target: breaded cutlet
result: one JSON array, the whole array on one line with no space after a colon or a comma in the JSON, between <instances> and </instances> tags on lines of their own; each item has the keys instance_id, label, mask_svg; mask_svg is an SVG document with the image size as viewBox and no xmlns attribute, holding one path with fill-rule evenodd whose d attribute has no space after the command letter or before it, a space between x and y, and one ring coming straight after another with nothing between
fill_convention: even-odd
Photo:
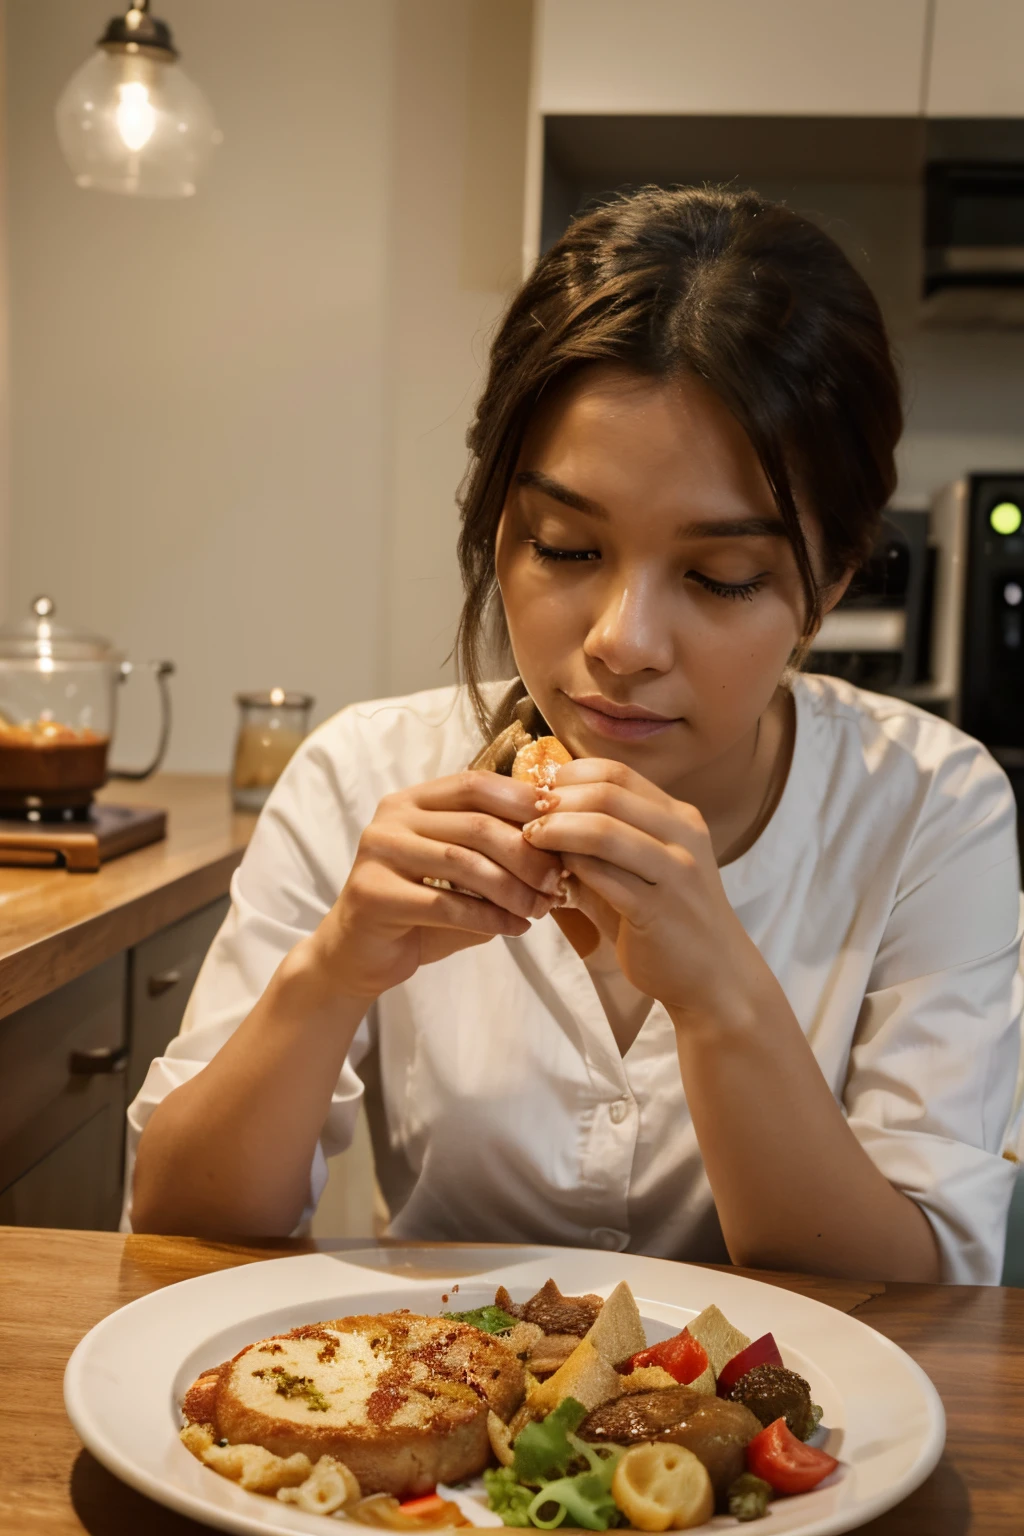
<instances>
[{"instance_id":1,"label":"breaded cutlet","mask_svg":"<svg viewBox=\"0 0 1024 1536\"><path fill-rule=\"evenodd\" d=\"M520 1359L500 1340L463 1323L401 1311L312 1324L249 1345L228 1362L202 1374L188 1391L182 1408L189 1423L210 1423L216 1438L235 1444L255 1444L285 1458L301 1450L314 1461L324 1453L343 1461L355 1475L364 1494L379 1492L409 1496L432 1489L439 1482L454 1482L478 1473L489 1463L488 1410L506 1421L523 1400L526 1380Z\"/></svg>"}]
</instances>

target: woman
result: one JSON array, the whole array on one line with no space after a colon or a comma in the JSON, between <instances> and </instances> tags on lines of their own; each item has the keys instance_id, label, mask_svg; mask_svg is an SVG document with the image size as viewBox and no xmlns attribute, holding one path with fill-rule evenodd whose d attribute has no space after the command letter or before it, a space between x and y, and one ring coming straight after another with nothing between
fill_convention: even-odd
<instances>
[{"instance_id":1,"label":"woman","mask_svg":"<svg viewBox=\"0 0 1024 1536\"><path fill-rule=\"evenodd\" d=\"M751 193L648 190L581 218L538 264L501 324L472 435L460 550L467 595L458 644L465 686L347 708L313 735L277 785L234 883L232 911L203 968L180 1036L154 1066L130 1113L136 1229L283 1234L316 1205L329 1155L346 1145L365 1088L380 1178L397 1236L557 1242L859 1277L996 1282L1014 1170L1002 1154L1018 1061L1018 876L1012 798L1004 776L977 742L906 704L791 670L871 547L895 478L893 451L902 425L896 377L876 301L833 242L809 223ZM523 702L573 753L550 792L465 766ZM561 932L565 874L601 940L584 959ZM485 655L496 643L512 687L480 684Z\"/></svg>"}]
</instances>

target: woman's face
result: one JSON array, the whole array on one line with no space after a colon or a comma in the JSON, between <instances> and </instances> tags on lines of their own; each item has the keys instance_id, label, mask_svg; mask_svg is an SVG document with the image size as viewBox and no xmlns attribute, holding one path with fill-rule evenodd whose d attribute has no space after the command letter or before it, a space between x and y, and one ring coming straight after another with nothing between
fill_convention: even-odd
<instances>
[{"instance_id":1,"label":"woman's face","mask_svg":"<svg viewBox=\"0 0 1024 1536\"><path fill-rule=\"evenodd\" d=\"M616 758L668 791L748 742L772 698L803 627L804 597L795 559L751 441L717 396L697 379L664 384L611 365L582 372L536 412L526 434L497 534L497 574L518 671L549 725L576 756Z\"/></svg>"}]
</instances>

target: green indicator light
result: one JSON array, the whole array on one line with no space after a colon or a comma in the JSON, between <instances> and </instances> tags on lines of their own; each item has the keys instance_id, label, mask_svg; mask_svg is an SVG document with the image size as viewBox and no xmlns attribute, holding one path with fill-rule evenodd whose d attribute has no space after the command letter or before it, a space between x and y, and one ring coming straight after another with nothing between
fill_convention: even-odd
<instances>
[{"instance_id":1,"label":"green indicator light","mask_svg":"<svg viewBox=\"0 0 1024 1536\"><path fill-rule=\"evenodd\" d=\"M1024 515L1017 504L1007 501L1000 503L993 507L989 515L990 524L994 531L1001 535L1008 536L1017 533L1024 521Z\"/></svg>"}]
</instances>

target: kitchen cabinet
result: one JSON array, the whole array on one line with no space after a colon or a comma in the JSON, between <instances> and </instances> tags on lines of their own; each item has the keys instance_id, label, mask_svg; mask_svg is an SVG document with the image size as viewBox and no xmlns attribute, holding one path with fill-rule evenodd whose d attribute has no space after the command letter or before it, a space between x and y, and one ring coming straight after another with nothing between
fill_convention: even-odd
<instances>
[{"instance_id":1,"label":"kitchen cabinet","mask_svg":"<svg viewBox=\"0 0 1024 1536\"><path fill-rule=\"evenodd\" d=\"M168 838L106 864L94 875L50 869L0 869L0 1225L116 1229L121 1209L125 1113L154 1059L176 1033L202 960L229 907L229 886L256 823L255 815L234 813L224 777L162 774L142 784L118 783L100 797L167 808ZM368 1236L375 1226L373 1160L365 1125L361 1120L352 1150L330 1160L330 1183L317 1218L317 1232L327 1237Z\"/></svg>"},{"instance_id":2,"label":"kitchen cabinet","mask_svg":"<svg viewBox=\"0 0 1024 1536\"><path fill-rule=\"evenodd\" d=\"M255 824L255 816L234 814L224 777L161 775L141 785L118 783L102 797L167 808L169 836L163 841L111 861L94 874L31 868L0 868L0 1224L114 1230L120 1218L126 1107L146 1076L149 1064L177 1031L200 964L229 906L228 888Z\"/></svg>"},{"instance_id":3,"label":"kitchen cabinet","mask_svg":"<svg viewBox=\"0 0 1024 1536\"><path fill-rule=\"evenodd\" d=\"M201 963L230 905L226 896L162 930L0 1022L0 1224L114 1230L121 1216L125 1111L144 1080L150 1064L176 1034Z\"/></svg>"},{"instance_id":4,"label":"kitchen cabinet","mask_svg":"<svg viewBox=\"0 0 1024 1536\"><path fill-rule=\"evenodd\" d=\"M141 1087L152 1059L163 1054L166 1045L177 1034L190 993L204 958L231 904L226 896L136 945L129 954L129 1000L130 1046L126 1084L127 1102L132 1102Z\"/></svg>"},{"instance_id":5,"label":"kitchen cabinet","mask_svg":"<svg viewBox=\"0 0 1024 1536\"><path fill-rule=\"evenodd\" d=\"M0 1223L116 1230L120 1208L127 1057L127 957L120 954L0 1022Z\"/></svg>"},{"instance_id":6,"label":"kitchen cabinet","mask_svg":"<svg viewBox=\"0 0 1024 1536\"><path fill-rule=\"evenodd\" d=\"M936 0L926 102L929 117L1024 117L1024 0Z\"/></svg>"},{"instance_id":7,"label":"kitchen cabinet","mask_svg":"<svg viewBox=\"0 0 1024 1536\"><path fill-rule=\"evenodd\" d=\"M536 105L540 113L904 116L921 113L928 16L928 0L686 0L539 0ZM977 9L976 0L963 0L964 11Z\"/></svg>"}]
</instances>

